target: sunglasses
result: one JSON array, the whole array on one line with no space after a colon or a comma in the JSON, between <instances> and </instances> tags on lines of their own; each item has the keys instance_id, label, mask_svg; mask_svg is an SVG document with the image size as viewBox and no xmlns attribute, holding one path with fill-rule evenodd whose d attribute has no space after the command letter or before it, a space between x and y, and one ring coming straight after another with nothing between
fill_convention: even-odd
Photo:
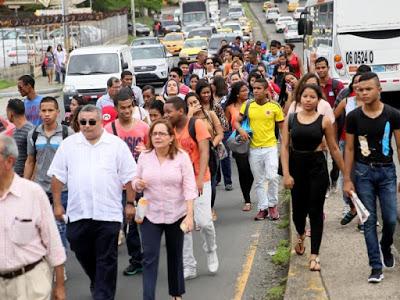
<instances>
[{"instance_id":1,"label":"sunglasses","mask_svg":"<svg viewBox=\"0 0 400 300\"><path fill-rule=\"evenodd\" d=\"M91 126L92 126L96 125L97 121L93 119L88 120L82 119L79 121L80 125L84 126L88 124Z\"/></svg>"},{"instance_id":2,"label":"sunglasses","mask_svg":"<svg viewBox=\"0 0 400 300\"><path fill-rule=\"evenodd\" d=\"M205 64L209 65L213 64L213 62L208 62Z\"/></svg>"}]
</instances>

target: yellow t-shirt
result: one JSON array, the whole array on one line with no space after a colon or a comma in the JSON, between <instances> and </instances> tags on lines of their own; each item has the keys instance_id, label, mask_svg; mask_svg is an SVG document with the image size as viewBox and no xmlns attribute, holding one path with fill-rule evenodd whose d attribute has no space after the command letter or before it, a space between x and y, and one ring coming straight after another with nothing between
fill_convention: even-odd
<instances>
[{"instance_id":1,"label":"yellow t-shirt","mask_svg":"<svg viewBox=\"0 0 400 300\"><path fill-rule=\"evenodd\" d=\"M251 148L267 147L271 147L277 145L277 140L275 134L275 122L280 122L284 121L284 115L281 107L278 103L270 101L262 105L257 104L255 100L249 105L248 115L250 122L250 127L253 133L250 145ZM240 110L240 114L244 115L245 108L246 106L246 102L244 102Z\"/></svg>"}]
</instances>

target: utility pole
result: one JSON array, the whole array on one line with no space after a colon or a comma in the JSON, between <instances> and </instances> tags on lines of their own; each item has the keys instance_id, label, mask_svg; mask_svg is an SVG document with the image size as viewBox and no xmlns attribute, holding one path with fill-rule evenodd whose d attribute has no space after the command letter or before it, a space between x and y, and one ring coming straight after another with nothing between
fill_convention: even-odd
<instances>
[{"instance_id":1,"label":"utility pole","mask_svg":"<svg viewBox=\"0 0 400 300\"><path fill-rule=\"evenodd\" d=\"M64 47L65 51L69 52L69 37L67 25L65 21L65 16L67 15L67 11L68 1L66 0L61 0L62 19L63 30L64 42Z\"/></svg>"},{"instance_id":2,"label":"utility pole","mask_svg":"<svg viewBox=\"0 0 400 300\"><path fill-rule=\"evenodd\" d=\"M135 38L136 36L136 28L135 21L136 23L135 18L135 5L134 1L136 0L131 0L131 13L132 29L132 34Z\"/></svg>"}]
</instances>

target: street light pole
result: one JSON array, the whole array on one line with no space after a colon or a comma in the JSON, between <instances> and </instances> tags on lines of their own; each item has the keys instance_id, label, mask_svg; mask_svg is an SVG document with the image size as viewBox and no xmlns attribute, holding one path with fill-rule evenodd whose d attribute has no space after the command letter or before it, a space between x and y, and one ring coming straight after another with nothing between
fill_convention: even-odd
<instances>
[{"instance_id":1,"label":"street light pole","mask_svg":"<svg viewBox=\"0 0 400 300\"><path fill-rule=\"evenodd\" d=\"M132 34L135 38L136 37L136 33L135 16L135 5L134 1L136 0L131 0L131 13L132 29Z\"/></svg>"},{"instance_id":2,"label":"street light pole","mask_svg":"<svg viewBox=\"0 0 400 300\"><path fill-rule=\"evenodd\" d=\"M69 38L68 34L67 25L65 21L65 17L67 13L67 0L63 0L61 1L62 19L63 30L64 40L64 48L67 52L69 49Z\"/></svg>"}]
</instances>

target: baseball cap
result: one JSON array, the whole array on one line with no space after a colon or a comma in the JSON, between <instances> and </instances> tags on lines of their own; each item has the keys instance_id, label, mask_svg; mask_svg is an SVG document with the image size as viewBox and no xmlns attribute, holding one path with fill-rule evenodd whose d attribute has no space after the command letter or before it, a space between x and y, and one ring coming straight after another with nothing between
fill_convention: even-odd
<instances>
[{"instance_id":1,"label":"baseball cap","mask_svg":"<svg viewBox=\"0 0 400 300\"><path fill-rule=\"evenodd\" d=\"M102 108L102 115L103 123L103 127L107 125L107 124L112 122L116 120L118 114L114 107L110 106L106 106Z\"/></svg>"}]
</instances>

